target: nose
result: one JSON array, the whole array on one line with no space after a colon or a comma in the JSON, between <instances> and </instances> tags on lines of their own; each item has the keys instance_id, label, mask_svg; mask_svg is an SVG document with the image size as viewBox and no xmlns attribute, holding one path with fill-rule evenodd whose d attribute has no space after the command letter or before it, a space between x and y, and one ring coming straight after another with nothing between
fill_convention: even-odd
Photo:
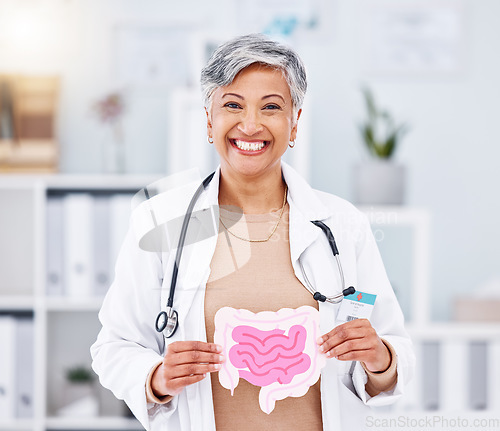
<instances>
[{"instance_id":1,"label":"nose","mask_svg":"<svg viewBox=\"0 0 500 431\"><path fill-rule=\"evenodd\" d=\"M238 130L247 136L253 136L261 132L264 128L261 122L260 118L259 113L253 110L247 110L244 114L237 126Z\"/></svg>"}]
</instances>

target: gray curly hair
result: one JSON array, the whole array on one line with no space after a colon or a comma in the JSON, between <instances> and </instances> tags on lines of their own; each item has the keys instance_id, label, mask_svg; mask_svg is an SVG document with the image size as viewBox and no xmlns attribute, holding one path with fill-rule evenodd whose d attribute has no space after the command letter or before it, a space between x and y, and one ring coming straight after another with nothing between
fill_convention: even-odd
<instances>
[{"instance_id":1,"label":"gray curly hair","mask_svg":"<svg viewBox=\"0 0 500 431\"><path fill-rule=\"evenodd\" d=\"M295 51L284 45L267 38L261 34L250 34L235 38L219 46L201 72L201 88L205 107L210 111L214 91L218 88L231 84L238 73L243 69L255 63L263 64L281 70L289 86L293 105L294 119L302 105L307 88L306 70L303 63Z\"/></svg>"}]
</instances>

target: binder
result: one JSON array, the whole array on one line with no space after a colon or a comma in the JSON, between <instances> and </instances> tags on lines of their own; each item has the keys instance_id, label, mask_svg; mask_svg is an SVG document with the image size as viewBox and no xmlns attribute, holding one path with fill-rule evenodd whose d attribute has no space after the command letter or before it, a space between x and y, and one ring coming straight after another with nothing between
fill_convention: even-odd
<instances>
[{"instance_id":1,"label":"binder","mask_svg":"<svg viewBox=\"0 0 500 431\"><path fill-rule=\"evenodd\" d=\"M94 267L94 285L93 294L98 297L104 296L111 282L110 265L110 216L109 211L110 205L108 196L94 196L94 241L93 245Z\"/></svg>"},{"instance_id":2,"label":"binder","mask_svg":"<svg viewBox=\"0 0 500 431\"><path fill-rule=\"evenodd\" d=\"M439 390L440 388L439 403L440 409L446 412L462 412L469 407L469 381L467 377L469 369L469 344L467 340L452 339L441 342L440 367L440 381Z\"/></svg>"},{"instance_id":3,"label":"binder","mask_svg":"<svg viewBox=\"0 0 500 431\"><path fill-rule=\"evenodd\" d=\"M422 374L421 399L424 410L437 410L439 407L439 384L440 366L439 368L441 353L439 343L432 341L422 343L421 351L422 353L422 362L421 369L426 371Z\"/></svg>"},{"instance_id":4,"label":"binder","mask_svg":"<svg viewBox=\"0 0 500 431\"><path fill-rule=\"evenodd\" d=\"M47 212L46 210L47 220L46 240L47 248L47 272L46 285L47 295L52 296L63 296L64 292L63 265L64 258L63 247L63 197L49 197L47 201Z\"/></svg>"},{"instance_id":5,"label":"binder","mask_svg":"<svg viewBox=\"0 0 500 431\"><path fill-rule=\"evenodd\" d=\"M93 197L87 193L72 193L64 196L64 241L65 261L64 266L65 291L68 297L91 297L93 293L93 236Z\"/></svg>"},{"instance_id":6,"label":"binder","mask_svg":"<svg viewBox=\"0 0 500 431\"><path fill-rule=\"evenodd\" d=\"M10 316L0 316L0 401L0 418L5 419L13 419L15 416L15 375L16 360L15 356L16 348L16 328L15 319Z\"/></svg>"},{"instance_id":7,"label":"binder","mask_svg":"<svg viewBox=\"0 0 500 431\"><path fill-rule=\"evenodd\" d=\"M34 323L32 318L16 318L16 358L15 389L15 412L17 418L34 418L34 401L33 397L34 391Z\"/></svg>"},{"instance_id":8,"label":"binder","mask_svg":"<svg viewBox=\"0 0 500 431\"><path fill-rule=\"evenodd\" d=\"M488 372L487 391L487 407L489 411L497 413L500 411L500 366L499 368L500 360L500 338L495 340L490 340L487 349L487 368Z\"/></svg>"},{"instance_id":9,"label":"binder","mask_svg":"<svg viewBox=\"0 0 500 431\"><path fill-rule=\"evenodd\" d=\"M110 256L109 260L110 264L110 270L111 280L113 280L115 271L114 270L117 258L125 238L129 225L129 221L131 213L131 203L133 195L129 194L116 194L110 197Z\"/></svg>"},{"instance_id":10,"label":"binder","mask_svg":"<svg viewBox=\"0 0 500 431\"><path fill-rule=\"evenodd\" d=\"M487 358L487 343L483 341L474 341L470 343L470 355L468 375L469 379L470 395L469 404L473 410L482 410L486 409L487 403L487 381L489 377L488 375Z\"/></svg>"}]
</instances>

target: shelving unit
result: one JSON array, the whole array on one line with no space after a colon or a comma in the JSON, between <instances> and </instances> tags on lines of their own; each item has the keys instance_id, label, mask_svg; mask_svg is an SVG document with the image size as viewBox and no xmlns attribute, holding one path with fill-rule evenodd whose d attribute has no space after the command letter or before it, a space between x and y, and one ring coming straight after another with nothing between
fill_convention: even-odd
<instances>
[{"instance_id":1,"label":"shelving unit","mask_svg":"<svg viewBox=\"0 0 500 431\"><path fill-rule=\"evenodd\" d=\"M142 430L141 424L133 418L126 417L126 408L123 403L116 400L110 392L96 385L100 406L100 416L92 418L69 417L57 417L56 413L63 403L61 396L64 391L64 369L71 364L81 363L89 366L91 361L89 349L96 337L100 326L97 316L103 297L72 298L47 296L46 282L47 274L47 258L46 215L48 199L54 195L64 196L69 193L88 193L101 196L136 192L159 177L140 176L8 175L0 177L0 253L0 315L31 316L34 324L33 393L33 419L0 418L0 431L90 430Z\"/></svg>"},{"instance_id":2,"label":"shelving unit","mask_svg":"<svg viewBox=\"0 0 500 431\"><path fill-rule=\"evenodd\" d=\"M497 370L497 365L500 360L500 323L464 323L452 322L444 323L432 322L430 315L431 296L429 283L430 277L430 248L431 216L426 209L391 206L361 207L369 219L390 279L405 315L407 329L413 341L417 362L415 375L408 388L408 393L401 402L388 409L392 412L416 415L435 414L455 415L459 413L466 418L488 418L500 409L500 393L493 382L499 382L500 374Z\"/></svg>"}]
</instances>

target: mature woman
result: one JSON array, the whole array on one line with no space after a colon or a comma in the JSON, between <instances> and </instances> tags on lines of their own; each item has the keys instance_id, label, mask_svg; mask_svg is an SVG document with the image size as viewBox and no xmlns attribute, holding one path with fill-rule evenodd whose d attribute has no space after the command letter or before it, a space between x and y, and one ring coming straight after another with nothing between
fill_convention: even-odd
<instances>
[{"instance_id":1,"label":"mature woman","mask_svg":"<svg viewBox=\"0 0 500 431\"><path fill-rule=\"evenodd\" d=\"M226 42L215 52L202 72L201 80L207 118L207 139L220 155L220 167L194 208L201 209L219 205L219 234L187 246L180 268L175 302L181 326L171 339L154 330L154 320L160 310L168 289L175 252L153 253L141 250L133 234L129 233L117 263L115 280L99 314L103 327L92 349L93 365L103 385L125 401L147 430L254 430L262 429L353 430L353 418L364 420L363 409L391 403L399 397L414 365L411 344L403 326L403 316L387 278L367 220L351 205L335 196L311 189L299 175L280 159L286 151L294 146L307 83L304 66L295 52L260 35L249 35ZM281 399L269 415L259 408L258 388L242 378L233 395L220 385L217 372L225 360L221 346L214 344L214 315L225 306L257 312L297 308L306 304L319 310L321 334L317 341L319 351L328 358L319 380L304 396ZM370 319L358 319L338 324L339 305L316 301L306 286L327 296L341 292L340 277L326 237L311 221L323 221L335 233L346 280L359 291L378 295ZM171 203L187 207L187 202Z\"/></svg>"}]
</instances>

